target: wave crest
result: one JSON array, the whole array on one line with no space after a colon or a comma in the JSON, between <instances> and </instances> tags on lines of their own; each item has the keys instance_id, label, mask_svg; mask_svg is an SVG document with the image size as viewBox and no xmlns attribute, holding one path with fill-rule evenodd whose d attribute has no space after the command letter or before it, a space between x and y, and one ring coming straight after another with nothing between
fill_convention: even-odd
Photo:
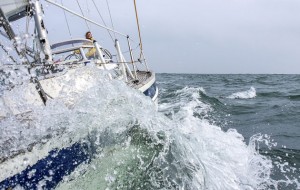
<instances>
[{"instance_id":1,"label":"wave crest","mask_svg":"<svg viewBox=\"0 0 300 190\"><path fill-rule=\"evenodd\" d=\"M251 99L256 97L256 89L253 87L249 88L251 89L245 91L234 93L231 95L226 98L233 99Z\"/></svg>"}]
</instances>

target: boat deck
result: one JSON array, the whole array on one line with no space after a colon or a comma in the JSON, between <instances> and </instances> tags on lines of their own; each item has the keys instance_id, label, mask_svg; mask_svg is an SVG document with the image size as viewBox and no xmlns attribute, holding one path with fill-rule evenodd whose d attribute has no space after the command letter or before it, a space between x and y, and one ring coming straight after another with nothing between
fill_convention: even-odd
<instances>
[{"instance_id":1,"label":"boat deck","mask_svg":"<svg viewBox=\"0 0 300 190\"><path fill-rule=\"evenodd\" d=\"M127 81L128 86L132 87L133 88L138 89L142 86L148 83L154 76L154 74L152 72L148 71L138 71L136 72L137 76L137 79L133 78L132 79L129 75L128 78L128 83Z\"/></svg>"}]
</instances>

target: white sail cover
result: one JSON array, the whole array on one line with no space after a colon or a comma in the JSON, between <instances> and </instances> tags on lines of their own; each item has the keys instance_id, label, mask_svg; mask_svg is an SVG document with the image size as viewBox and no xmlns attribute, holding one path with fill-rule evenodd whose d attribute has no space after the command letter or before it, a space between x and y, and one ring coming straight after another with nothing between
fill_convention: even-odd
<instances>
[{"instance_id":1,"label":"white sail cover","mask_svg":"<svg viewBox=\"0 0 300 190\"><path fill-rule=\"evenodd\" d=\"M5 17L6 17L9 21L11 17L15 16L19 17L23 14L21 13L26 11L26 6L29 5L29 0L0 0L0 8L1 8L3 12Z\"/></svg>"}]
</instances>

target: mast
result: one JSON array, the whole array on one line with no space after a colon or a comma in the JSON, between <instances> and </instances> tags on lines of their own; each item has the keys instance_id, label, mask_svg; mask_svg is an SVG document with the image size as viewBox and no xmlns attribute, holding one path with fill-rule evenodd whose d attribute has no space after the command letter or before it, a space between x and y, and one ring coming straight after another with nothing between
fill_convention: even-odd
<instances>
[{"instance_id":1,"label":"mast","mask_svg":"<svg viewBox=\"0 0 300 190\"><path fill-rule=\"evenodd\" d=\"M47 34L47 31L45 27L44 22L42 18L43 11L40 3L39 0L34 0L36 1L31 1L30 4L32 8L34 18L35 22L36 29L38 34L38 38L40 45L42 51L44 55L44 59L46 64L52 63L52 53L50 45ZM41 59L43 58L41 57L40 57Z\"/></svg>"},{"instance_id":2,"label":"mast","mask_svg":"<svg viewBox=\"0 0 300 190\"><path fill-rule=\"evenodd\" d=\"M40 62L48 64L52 62L52 53L49 42L46 29L42 18L43 12L42 7L39 0L0 0L0 16L2 19L0 23L0 27L3 27L9 39L15 41L16 34L9 23L20 19L26 16L33 16L35 21L35 25L37 33L38 43L39 43L42 54L39 54ZM22 50L18 50L18 49L14 42L15 49L18 54L22 57L26 58L26 49ZM32 53L34 52L29 52Z\"/></svg>"}]
</instances>

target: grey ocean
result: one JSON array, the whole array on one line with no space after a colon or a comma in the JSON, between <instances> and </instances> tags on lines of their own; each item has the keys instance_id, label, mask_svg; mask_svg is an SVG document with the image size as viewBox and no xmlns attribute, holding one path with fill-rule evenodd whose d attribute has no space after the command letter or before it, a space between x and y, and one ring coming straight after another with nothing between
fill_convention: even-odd
<instances>
[{"instance_id":1,"label":"grey ocean","mask_svg":"<svg viewBox=\"0 0 300 190\"><path fill-rule=\"evenodd\" d=\"M0 135L1 161L9 159L16 152L27 152L27 146L34 144L39 147L66 147L78 142L88 145L93 153L90 161L82 164L63 179L56 189L188 189L227 190L238 189L245 190L268 189L300 189L300 75L208 75L186 74L157 74L157 85L160 90L158 108L152 103L150 99L139 92L130 88L120 81L108 81L103 75L103 80L96 81L99 88L88 89L85 94L65 94L66 98L76 96L78 101L71 106L65 105L58 100L50 100L46 107L33 111L27 119L13 116L0 120ZM31 162L31 157L25 160L20 160L15 165ZM52 180L54 176L50 176L43 180ZM4 82L1 90L6 89Z\"/></svg>"},{"instance_id":2,"label":"grey ocean","mask_svg":"<svg viewBox=\"0 0 300 190\"><path fill-rule=\"evenodd\" d=\"M300 173L300 87L300 75L212 75L182 74L160 74L158 78L160 90L160 111L169 117L172 118L185 109L189 113L191 118L196 119L205 120L212 125L217 126L224 132L234 129L244 138L243 141L248 145L254 142L257 153L263 156L271 161L270 165L256 165L263 170L270 166L270 176L261 175L260 178L270 177L270 184L265 186L249 187L249 189L299 189ZM221 157L219 161L226 165L227 159ZM235 154L242 159L243 156L234 151L228 154ZM218 154L212 150L205 150L211 153ZM222 147L229 150L232 147ZM226 169L239 169L234 167ZM203 126L193 126L197 128ZM220 138L221 144L223 139Z\"/></svg>"}]
</instances>

